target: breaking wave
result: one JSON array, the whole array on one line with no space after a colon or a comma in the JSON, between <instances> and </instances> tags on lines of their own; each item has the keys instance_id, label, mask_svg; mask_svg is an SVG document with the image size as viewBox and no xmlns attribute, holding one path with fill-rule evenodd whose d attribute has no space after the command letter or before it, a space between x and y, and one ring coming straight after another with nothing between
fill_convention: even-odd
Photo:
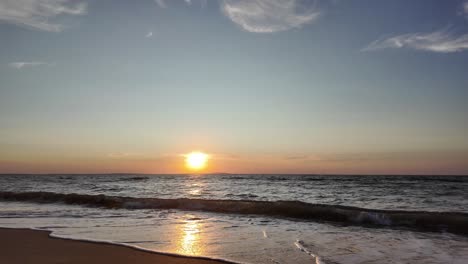
<instances>
[{"instance_id":1,"label":"breaking wave","mask_svg":"<svg viewBox=\"0 0 468 264\"><path fill-rule=\"evenodd\" d=\"M424 231L441 231L459 234L468 235L468 213L448 212L405 211L368 209L348 206L316 204L294 201L263 201L241 200L221 200L189 199L185 198L175 199L141 198L99 195L71 194L65 194L49 192L0 192L0 201L16 201L46 203L58 203L120 209L174 209L223 213L257 215L332 222L350 225L355 225L379 227L401 227Z\"/></svg>"}]
</instances>

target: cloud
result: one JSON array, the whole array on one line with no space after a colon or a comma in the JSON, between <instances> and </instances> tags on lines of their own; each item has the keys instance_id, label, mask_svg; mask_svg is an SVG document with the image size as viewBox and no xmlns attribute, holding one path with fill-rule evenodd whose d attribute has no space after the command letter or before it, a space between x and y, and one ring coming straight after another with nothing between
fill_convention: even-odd
<instances>
[{"instance_id":1,"label":"cloud","mask_svg":"<svg viewBox=\"0 0 468 264\"><path fill-rule=\"evenodd\" d=\"M141 157L144 155L140 153L126 152L117 152L115 153L111 153L107 154L108 159L109 158L117 159L126 158L130 158Z\"/></svg>"},{"instance_id":2,"label":"cloud","mask_svg":"<svg viewBox=\"0 0 468 264\"><path fill-rule=\"evenodd\" d=\"M261 33L270 33L288 30L294 28L299 28L304 25L311 23L319 18L321 13L315 6L315 4L306 6L298 0L223 0L221 4L221 8L224 14L235 23L239 25L243 29L250 32Z\"/></svg>"},{"instance_id":3,"label":"cloud","mask_svg":"<svg viewBox=\"0 0 468 264\"><path fill-rule=\"evenodd\" d=\"M284 160L291 161L321 161L324 159L318 155L294 155L292 156L288 156L284 157Z\"/></svg>"},{"instance_id":4,"label":"cloud","mask_svg":"<svg viewBox=\"0 0 468 264\"><path fill-rule=\"evenodd\" d=\"M445 30L440 30L430 33L414 33L395 36L393 37L380 39L373 42L363 49L361 51L372 51L390 48L409 48L419 50L442 53L460 52L468 49L468 34L465 34L457 36Z\"/></svg>"},{"instance_id":5,"label":"cloud","mask_svg":"<svg viewBox=\"0 0 468 264\"><path fill-rule=\"evenodd\" d=\"M156 4L161 8L166 8L167 6L164 0L155 0Z\"/></svg>"},{"instance_id":6,"label":"cloud","mask_svg":"<svg viewBox=\"0 0 468 264\"><path fill-rule=\"evenodd\" d=\"M467 1L463 3L463 12L468 15L468 1Z\"/></svg>"},{"instance_id":7,"label":"cloud","mask_svg":"<svg viewBox=\"0 0 468 264\"><path fill-rule=\"evenodd\" d=\"M17 25L39 30L55 32L59 32L63 30L64 26L58 23L49 22L50 20L62 15L82 15L86 13L87 9L86 3L77 1L67 0L0 0L0 22L3 22Z\"/></svg>"},{"instance_id":8,"label":"cloud","mask_svg":"<svg viewBox=\"0 0 468 264\"><path fill-rule=\"evenodd\" d=\"M147 38L151 38L153 36L153 32L151 31L150 31L144 36Z\"/></svg>"},{"instance_id":9,"label":"cloud","mask_svg":"<svg viewBox=\"0 0 468 264\"><path fill-rule=\"evenodd\" d=\"M167 8L166 0L154 0L159 7L162 8ZM200 4L200 5L203 9L207 4L207 0L199 0ZM194 1L190 0L183 0L187 5L191 6Z\"/></svg>"},{"instance_id":10,"label":"cloud","mask_svg":"<svg viewBox=\"0 0 468 264\"><path fill-rule=\"evenodd\" d=\"M32 61L30 62L13 62L8 64L10 68L21 69L27 67L31 67L40 66L44 65L51 66L52 64L44 62L36 61Z\"/></svg>"}]
</instances>

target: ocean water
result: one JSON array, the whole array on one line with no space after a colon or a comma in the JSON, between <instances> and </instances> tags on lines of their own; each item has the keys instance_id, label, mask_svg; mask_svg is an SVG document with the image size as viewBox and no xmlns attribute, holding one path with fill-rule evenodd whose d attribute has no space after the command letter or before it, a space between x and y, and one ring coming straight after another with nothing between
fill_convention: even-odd
<instances>
[{"instance_id":1,"label":"ocean water","mask_svg":"<svg viewBox=\"0 0 468 264\"><path fill-rule=\"evenodd\" d=\"M273 175L113 175L0 175L0 226L35 228L53 231L52 236L78 239L106 241L167 253L223 259L243 263L468 263L468 176L391 176Z\"/></svg>"}]
</instances>

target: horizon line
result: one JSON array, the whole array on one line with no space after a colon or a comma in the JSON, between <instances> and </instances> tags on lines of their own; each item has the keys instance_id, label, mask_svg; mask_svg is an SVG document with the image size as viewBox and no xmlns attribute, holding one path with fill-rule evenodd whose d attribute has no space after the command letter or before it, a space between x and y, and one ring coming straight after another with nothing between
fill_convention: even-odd
<instances>
[{"instance_id":1,"label":"horizon line","mask_svg":"<svg viewBox=\"0 0 468 264\"><path fill-rule=\"evenodd\" d=\"M44 176L49 175L74 175L78 176L91 175L257 175L268 175L301 176L455 176L468 177L468 174L405 174L401 173L397 174L367 173L360 174L346 173L339 174L327 173L324 174L320 173L229 173L225 172L207 173L139 173L125 172L121 173L119 172L115 173L116 172L112 173L0 173L0 176L9 175L40 175Z\"/></svg>"}]
</instances>

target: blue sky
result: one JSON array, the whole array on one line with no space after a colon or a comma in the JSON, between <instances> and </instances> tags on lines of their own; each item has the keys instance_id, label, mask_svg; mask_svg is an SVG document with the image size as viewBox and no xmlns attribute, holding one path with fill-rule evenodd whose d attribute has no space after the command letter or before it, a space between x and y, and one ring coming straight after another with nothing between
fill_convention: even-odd
<instances>
[{"instance_id":1,"label":"blue sky","mask_svg":"<svg viewBox=\"0 0 468 264\"><path fill-rule=\"evenodd\" d=\"M391 1L359 0L300 1L296 0L191 0L146 0L136 1L114 0L87 1L83 0L0 0L0 172L91 172L128 171L158 173L181 172L180 155L196 149L211 153L210 171L285 173L411 173L468 174L468 106L468 1L436 0Z\"/></svg>"}]
</instances>

